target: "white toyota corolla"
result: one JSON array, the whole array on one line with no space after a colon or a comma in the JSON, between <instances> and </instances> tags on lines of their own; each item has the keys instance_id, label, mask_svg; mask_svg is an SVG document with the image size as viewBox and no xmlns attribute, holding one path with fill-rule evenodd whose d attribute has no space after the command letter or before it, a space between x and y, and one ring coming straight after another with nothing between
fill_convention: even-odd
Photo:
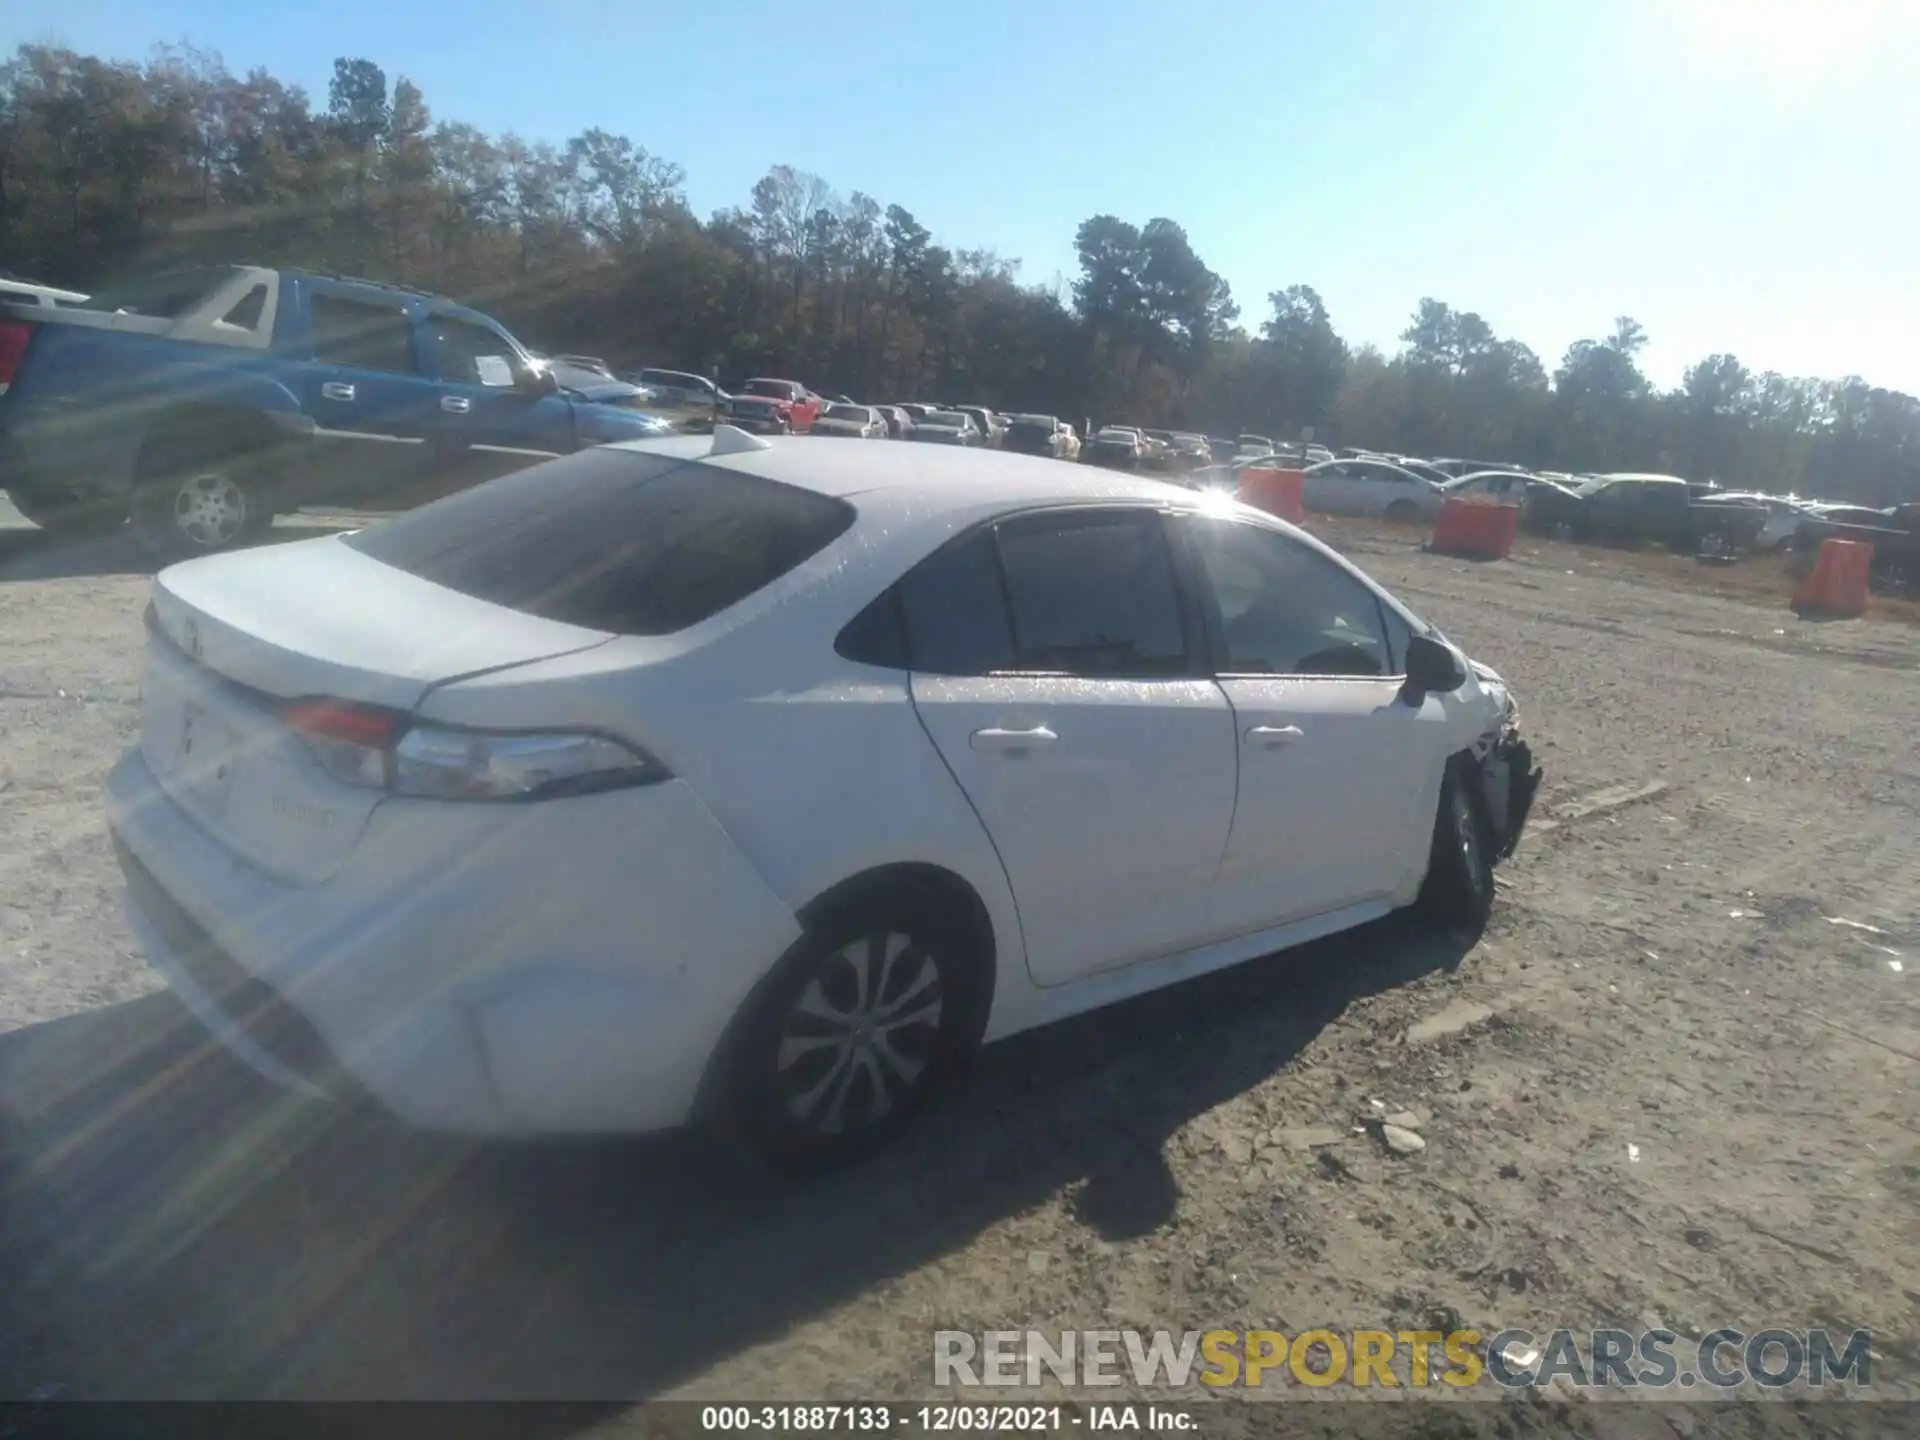
<instances>
[{"instance_id":1,"label":"white toyota corolla","mask_svg":"<svg viewBox=\"0 0 1920 1440\"><path fill-rule=\"evenodd\" d=\"M1270 516L1158 482L979 450L759 440L724 426L714 434L601 448L543 465L355 533L197 560L165 570L152 586L140 739L109 777L106 806L138 933L156 969L227 1048L270 1080L318 1095L368 1095L417 1125L480 1134L647 1131L700 1120L776 1160L830 1159L878 1139L911 1113L935 1079L981 1043L1414 906L1443 924L1477 926L1493 901L1492 866L1516 844L1538 781L1506 687L1327 547Z\"/></svg>"}]
</instances>

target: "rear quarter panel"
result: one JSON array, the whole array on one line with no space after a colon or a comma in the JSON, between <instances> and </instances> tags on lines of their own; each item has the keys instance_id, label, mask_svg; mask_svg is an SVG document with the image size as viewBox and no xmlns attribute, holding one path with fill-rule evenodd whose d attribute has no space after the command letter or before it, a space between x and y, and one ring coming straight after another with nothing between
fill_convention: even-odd
<instances>
[{"instance_id":1,"label":"rear quarter panel","mask_svg":"<svg viewBox=\"0 0 1920 1440\"><path fill-rule=\"evenodd\" d=\"M277 353L55 321L38 323L18 378L0 406L0 425L23 464L36 474L72 478L96 489L119 489L130 483L140 446L154 421L167 412L187 407L251 411L294 419L303 413L290 381L295 365Z\"/></svg>"},{"instance_id":2,"label":"rear quarter panel","mask_svg":"<svg viewBox=\"0 0 1920 1440\"><path fill-rule=\"evenodd\" d=\"M530 665L438 689L420 707L424 716L452 723L525 728L580 726L620 735L646 748L692 788L773 893L795 911L842 881L884 864L919 863L941 866L968 882L986 907L997 941L996 1009L1025 975L1020 929L1003 869L980 822L922 729L908 691L907 674L844 661L831 648L839 629L906 567L892 552L861 546L854 534L731 611L672 637L616 639L599 652ZM743 994L777 956L741 957Z\"/></svg>"}]
</instances>

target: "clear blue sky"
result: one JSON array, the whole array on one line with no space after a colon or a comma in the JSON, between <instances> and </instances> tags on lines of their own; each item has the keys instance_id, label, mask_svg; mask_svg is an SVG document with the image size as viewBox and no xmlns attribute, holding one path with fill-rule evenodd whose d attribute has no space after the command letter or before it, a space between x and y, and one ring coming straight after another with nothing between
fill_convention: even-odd
<instances>
[{"instance_id":1,"label":"clear blue sky","mask_svg":"<svg viewBox=\"0 0 1920 1440\"><path fill-rule=\"evenodd\" d=\"M1920 207L1912 173L1920 122L1920 5L1910 0L1132 0L976 0L959 7L821 0L673 5L556 3L552 0L332 0L316 5L214 0L13 0L0 24L0 42L53 41L92 53L140 59L154 42L186 40L220 52L236 72L259 65L323 99L334 55L363 55L421 85L436 116L556 141L597 123L683 165L696 211L740 202L770 163L787 162L911 210L944 242L1017 256L1030 283L1073 273L1073 229L1091 213L1178 220L1257 326L1269 290L1301 281L1320 289L1343 336L1391 348L1420 296L1432 294L1531 344L1551 368L1569 343L1633 314L1652 336L1646 367L1663 384L1703 354L1729 349L1756 369L1867 379L1920 394Z\"/></svg>"}]
</instances>

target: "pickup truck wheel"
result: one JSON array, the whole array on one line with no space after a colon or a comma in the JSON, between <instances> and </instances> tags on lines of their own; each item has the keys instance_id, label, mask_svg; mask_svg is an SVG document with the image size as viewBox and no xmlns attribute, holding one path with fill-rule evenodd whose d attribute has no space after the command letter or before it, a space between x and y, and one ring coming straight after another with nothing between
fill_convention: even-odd
<instances>
[{"instance_id":1,"label":"pickup truck wheel","mask_svg":"<svg viewBox=\"0 0 1920 1440\"><path fill-rule=\"evenodd\" d=\"M256 538L272 526L272 513L242 454L219 454L217 449L196 437L162 438L145 449L131 511L135 529L146 546L163 556L211 553Z\"/></svg>"},{"instance_id":2,"label":"pickup truck wheel","mask_svg":"<svg viewBox=\"0 0 1920 1440\"><path fill-rule=\"evenodd\" d=\"M40 497L24 491L16 490L8 492L16 509L37 527L59 537L75 539L107 535L117 531L127 520L127 506L124 497L81 500L71 497Z\"/></svg>"}]
</instances>

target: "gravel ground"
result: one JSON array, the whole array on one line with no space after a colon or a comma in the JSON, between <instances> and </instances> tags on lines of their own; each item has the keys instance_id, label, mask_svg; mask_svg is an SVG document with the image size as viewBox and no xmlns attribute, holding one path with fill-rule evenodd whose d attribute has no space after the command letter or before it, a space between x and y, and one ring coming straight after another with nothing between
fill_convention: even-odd
<instances>
[{"instance_id":1,"label":"gravel ground","mask_svg":"<svg viewBox=\"0 0 1920 1440\"><path fill-rule=\"evenodd\" d=\"M63 551L22 527L0 533L0 1138L13 1152L0 1237L0 1397L932 1397L931 1331L1009 1327L1532 1328L1872 1327L1878 1393L1907 1392L1920 1366L1920 1145L1915 1128L1920 950L1920 630L1882 620L1803 625L1783 609L1691 590L1597 552L1528 541L1508 564L1474 565L1421 554L1406 536L1348 525L1329 535L1514 685L1550 779L1488 934L1469 949L1387 922L997 1046L901 1147L852 1172L777 1193L743 1190L681 1142L478 1150L266 1093L204 1044L143 968L124 922L96 796L103 773L133 734L144 570L118 541ZM1390 1154L1371 1119L1410 1110L1424 1150Z\"/></svg>"}]
</instances>

